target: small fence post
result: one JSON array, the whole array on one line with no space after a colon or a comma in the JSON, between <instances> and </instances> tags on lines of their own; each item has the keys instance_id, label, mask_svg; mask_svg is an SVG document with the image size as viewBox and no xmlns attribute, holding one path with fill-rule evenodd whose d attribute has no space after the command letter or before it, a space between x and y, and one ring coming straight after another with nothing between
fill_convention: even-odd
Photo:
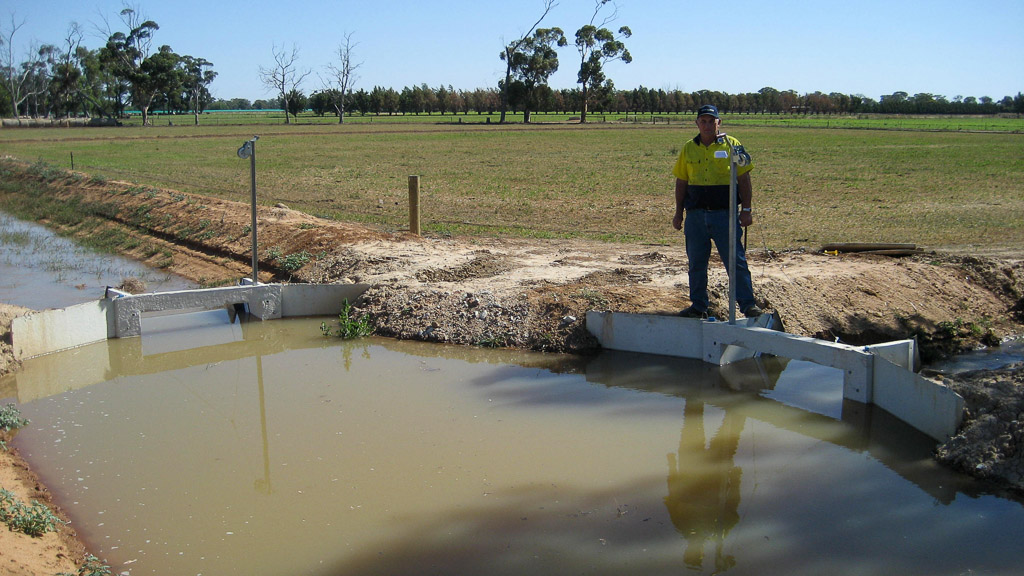
<instances>
[{"instance_id":1,"label":"small fence post","mask_svg":"<svg viewBox=\"0 0 1024 576\"><path fill-rule=\"evenodd\" d=\"M410 175L408 179L409 195L409 228L411 233L419 236L421 232L420 221L420 207L419 203L420 185L420 177L417 175Z\"/></svg>"}]
</instances>

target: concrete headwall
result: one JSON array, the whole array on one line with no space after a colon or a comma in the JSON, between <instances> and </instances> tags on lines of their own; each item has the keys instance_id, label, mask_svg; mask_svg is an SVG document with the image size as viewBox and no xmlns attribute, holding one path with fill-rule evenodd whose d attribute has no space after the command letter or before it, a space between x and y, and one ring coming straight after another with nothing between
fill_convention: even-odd
<instances>
[{"instance_id":1,"label":"concrete headwall","mask_svg":"<svg viewBox=\"0 0 1024 576\"><path fill-rule=\"evenodd\" d=\"M905 340L864 347L860 347L793 335L760 327L749 321L733 324L667 316L628 314L605 312L587 312L587 328L605 348L695 359L721 366L749 356L738 352L737 349L808 361L842 370L844 378L843 398L864 404L874 404L937 440L942 441L955 434L962 418L964 402L962 397L944 385L924 378L914 372L919 362L915 341Z\"/></svg>"},{"instance_id":2,"label":"concrete headwall","mask_svg":"<svg viewBox=\"0 0 1024 576\"><path fill-rule=\"evenodd\" d=\"M12 325L12 341L15 358L20 360L108 339L108 317L112 308L110 300L99 300L61 309L45 310L14 318Z\"/></svg>"},{"instance_id":3,"label":"concrete headwall","mask_svg":"<svg viewBox=\"0 0 1024 576\"><path fill-rule=\"evenodd\" d=\"M12 324L12 338L15 357L20 360L77 347L111 338L140 336L142 314L150 312L209 310L243 304L251 315L261 320L300 316L326 316L338 314L344 300L354 301L369 288L369 284L335 284L301 285L261 284L253 285L132 295L109 290L107 298L62 309L42 311L15 318Z\"/></svg>"}]
</instances>

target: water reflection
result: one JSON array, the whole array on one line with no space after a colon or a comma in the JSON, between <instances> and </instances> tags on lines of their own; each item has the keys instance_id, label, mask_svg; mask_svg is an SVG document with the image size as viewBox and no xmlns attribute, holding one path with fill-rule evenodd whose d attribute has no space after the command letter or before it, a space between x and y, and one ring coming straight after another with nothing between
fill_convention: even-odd
<instances>
[{"instance_id":1,"label":"water reflection","mask_svg":"<svg viewBox=\"0 0 1024 576\"><path fill-rule=\"evenodd\" d=\"M284 320L209 327L220 337L184 336L199 348L147 344L147 338L170 337L144 324L143 338L114 341L27 362L23 372L0 382L33 422L15 441L72 516L76 528L116 570L139 574L484 574L644 573L818 574L823 572L923 574L948 571L1009 572L1024 559L1017 543L1024 535L1024 512L1018 502L987 495L977 484L932 465L929 439L881 412L843 401L841 373L802 363L766 357L721 369L693 361L612 352L589 358L367 339L349 343L320 337L319 320Z\"/></svg>"},{"instance_id":2,"label":"water reflection","mask_svg":"<svg viewBox=\"0 0 1024 576\"><path fill-rule=\"evenodd\" d=\"M715 573L723 572L736 565L735 556L723 552L726 536L739 520L740 488L742 469L734 462L746 417L735 412L727 412L717 432L707 442L704 425L704 401L686 401L678 453L668 453L668 494L665 498L665 505L676 529L687 542L683 558L687 567L701 570L704 566L705 545L710 542L714 548L713 569Z\"/></svg>"}]
</instances>

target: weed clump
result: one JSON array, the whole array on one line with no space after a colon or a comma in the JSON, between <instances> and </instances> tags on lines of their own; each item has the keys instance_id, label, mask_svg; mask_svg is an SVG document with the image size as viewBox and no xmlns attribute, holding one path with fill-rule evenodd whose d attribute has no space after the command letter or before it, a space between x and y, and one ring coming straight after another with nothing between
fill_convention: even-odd
<instances>
[{"instance_id":1,"label":"weed clump","mask_svg":"<svg viewBox=\"0 0 1024 576\"><path fill-rule=\"evenodd\" d=\"M48 532L57 532L57 526L61 521L51 510L41 503L34 501L27 505L19 501L13 493L5 489L0 489L0 519L13 531L22 533L34 537L39 537Z\"/></svg>"},{"instance_id":2,"label":"weed clump","mask_svg":"<svg viewBox=\"0 0 1024 576\"><path fill-rule=\"evenodd\" d=\"M20 410L12 403L0 408L0 426L4 431L8 431L20 428L26 425L29 421L21 416Z\"/></svg>"},{"instance_id":3,"label":"weed clump","mask_svg":"<svg viewBox=\"0 0 1024 576\"><path fill-rule=\"evenodd\" d=\"M336 330L331 327L325 322L321 322L321 331L325 337L332 336L336 336L343 339L355 339L365 337L373 333L374 329L367 315L356 317L353 308L347 299L342 302L341 310L339 314L339 324Z\"/></svg>"},{"instance_id":4,"label":"weed clump","mask_svg":"<svg viewBox=\"0 0 1024 576\"><path fill-rule=\"evenodd\" d=\"M147 292L147 286L144 280L134 277L127 277L122 279L121 283L119 284L117 288L130 294L141 294Z\"/></svg>"},{"instance_id":5,"label":"weed clump","mask_svg":"<svg viewBox=\"0 0 1024 576\"><path fill-rule=\"evenodd\" d=\"M74 574L68 573L60 573L56 576L108 576L111 574L110 567L104 564L96 557L90 554L84 558L83 564L79 567L78 572Z\"/></svg>"}]
</instances>

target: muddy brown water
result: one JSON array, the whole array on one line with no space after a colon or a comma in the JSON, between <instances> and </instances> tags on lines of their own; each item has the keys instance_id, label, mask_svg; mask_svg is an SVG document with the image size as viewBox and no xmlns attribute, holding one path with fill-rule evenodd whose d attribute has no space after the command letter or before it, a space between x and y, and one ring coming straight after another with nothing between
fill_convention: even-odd
<instances>
[{"instance_id":1,"label":"muddy brown water","mask_svg":"<svg viewBox=\"0 0 1024 576\"><path fill-rule=\"evenodd\" d=\"M371 338L348 342L320 335L320 318L238 323L219 312L144 318L142 338L115 340L27 361L20 373L0 379L0 402L14 401L32 422L13 441L71 517L75 529L116 574L244 575L439 574L1012 574L1024 563L1024 504L933 463L934 442L881 411L842 400L842 373L806 363L768 357L720 368L694 361L609 352L593 358L459 347Z\"/></svg>"},{"instance_id":2,"label":"muddy brown water","mask_svg":"<svg viewBox=\"0 0 1024 576\"><path fill-rule=\"evenodd\" d=\"M13 393L30 424L14 441L59 499L81 536L117 573L142 574L659 574L689 571L752 574L1011 573L1024 562L1024 506L932 463L930 440L878 410L843 402L841 373L806 363L764 358L721 369L695 361L611 353L592 358L462 348L372 338L351 342L321 336L319 318L229 324L225 313L205 313L194 328L156 327L162 319L144 318L142 338L116 340L28 361L21 372L0 382L0 396Z\"/></svg>"}]
</instances>

